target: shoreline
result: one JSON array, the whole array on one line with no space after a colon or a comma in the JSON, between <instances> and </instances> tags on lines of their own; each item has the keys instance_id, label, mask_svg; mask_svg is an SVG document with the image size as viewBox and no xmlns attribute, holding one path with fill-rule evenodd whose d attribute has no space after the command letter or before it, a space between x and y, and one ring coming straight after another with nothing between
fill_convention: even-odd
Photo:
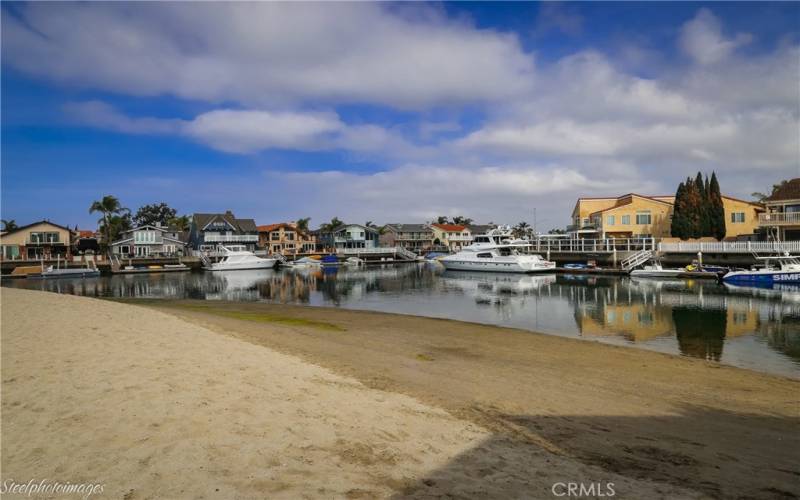
<instances>
[{"instance_id":1,"label":"shoreline","mask_svg":"<svg viewBox=\"0 0 800 500\"><path fill-rule=\"evenodd\" d=\"M520 473L534 463L529 448L549 451L553 456L566 457L610 474L691 489L701 495L736 498L740 495L769 498L766 488L800 496L797 485L800 439L794 430L800 429L800 380L681 356L500 327L457 321L368 311L273 304L176 300L136 304L168 312L217 332L290 354L358 380L371 387L409 395L492 431L503 442L501 456L513 449L521 462ZM323 321L342 329L337 331L276 324L274 316L301 321ZM750 469L765 470L761 489L752 483Z\"/></svg>"},{"instance_id":2,"label":"shoreline","mask_svg":"<svg viewBox=\"0 0 800 500\"><path fill-rule=\"evenodd\" d=\"M107 495L133 499L154 496L237 497L426 497L435 496L553 498L551 486L560 481L614 483L618 498L771 498L800 496L798 380L654 352L485 325L395 314L300 306L179 300L105 300L3 288L2 293L3 477L17 479L43 477L107 481Z\"/></svg>"}]
</instances>

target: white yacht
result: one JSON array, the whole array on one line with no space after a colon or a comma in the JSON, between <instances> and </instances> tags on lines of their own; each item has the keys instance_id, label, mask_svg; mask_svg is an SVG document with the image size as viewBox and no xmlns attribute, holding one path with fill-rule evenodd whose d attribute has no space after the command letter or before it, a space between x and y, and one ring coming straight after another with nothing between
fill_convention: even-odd
<instances>
[{"instance_id":1,"label":"white yacht","mask_svg":"<svg viewBox=\"0 0 800 500\"><path fill-rule=\"evenodd\" d=\"M529 241L514 239L509 226L500 226L482 235L476 236L471 245L465 247L455 254L446 256L439 259L446 269L452 270L524 273L550 271L555 270L555 263L544 259L540 255L528 253L532 247Z\"/></svg>"},{"instance_id":2,"label":"white yacht","mask_svg":"<svg viewBox=\"0 0 800 500\"><path fill-rule=\"evenodd\" d=\"M687 272L685 268L663 268L660 262L655 261L651 264L643 266L641 269L635 269L629 272L631 277L650 278L676 278Z\"/></svg>"},{"instance_id":3,"label":"white yacht","mask_svg":"<svg viewBox=\"0 0 800 500\"><path fill-rule=\"evenodd\" d=\"M245 250L244 247L230 247L220 246L219 249L225 253L224 257L219 262L213 263L205 269L212 271L246 270L257 269L270 269L276 266L277 259L273 258L262 258L257 256L252 252Z\"/></svg>"}]
</instances>

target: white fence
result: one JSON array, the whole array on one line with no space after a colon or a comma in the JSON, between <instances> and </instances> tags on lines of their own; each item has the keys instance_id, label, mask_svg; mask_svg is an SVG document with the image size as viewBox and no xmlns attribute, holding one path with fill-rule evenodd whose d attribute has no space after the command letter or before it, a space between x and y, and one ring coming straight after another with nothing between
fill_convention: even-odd
<instances>
[{"instance_id":1,"label":"white fence","mask_svg":"<svg viewBox=\"0 0 800 500\"><path fill-rule=\"evenodd\" d=\"M658 250L662 252L691 253L702 252L713 253L755 253L800 252L800 241L772 242L743 242L662 242L658 244Z\"/></svg>"},{"instance_id":2,"label":"white fence","mask_svg":"<svg viewBox=\"0 0 800 500\"><path fill-rule=\"evenodd\" d=\"M607 239L569 239L541 238L532 242L537 252L566 253L603 253L639 251L646 250L656 250L657 244L655 238L615 239L611 238Z\"/></svg>"}]
</instances>

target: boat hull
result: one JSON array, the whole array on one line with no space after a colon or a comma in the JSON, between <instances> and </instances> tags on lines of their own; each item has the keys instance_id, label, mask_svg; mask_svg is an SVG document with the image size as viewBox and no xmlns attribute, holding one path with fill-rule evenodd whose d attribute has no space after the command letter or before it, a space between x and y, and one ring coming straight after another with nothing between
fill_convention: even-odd
<instances>
[{"instance_id":1,"label":"boat hull","mask_svg":"<svg viewBox=\"0 0 800 500\"><path fill-rule=\"evenodd\" d=\"M519 273L551 272L555 270L555 263L550 263L546 265L521 263L498 261L481 262L466 260L462 260L450 258L444 258L439 260L447 270L468 271L494 272Z\"/></svg>"},{"instance_id":2,"label":"boat hull","mask_svg":"<svg viewBox=\"0 0 800 500\"><path fill-rule=\"evenodd\" d=\"M736 284L764 285L768 285L784 283L800 283L800 272L794 270L790 271L768 270L762 270L758 271L734 271L728 273L722 278L724 282Z\"/></svg>"},{"instance_id":3,"label":"boat hull","mask_svg":"<svg viewBox=\"0 0 800 500\"><path fill-rule=\"evenodd\" d=\"M79 270L75 269L58 269L60 270L47 271L43 273L28 275L28 278L33 279L50 279L73 278L77 278L96 277L101 275L100 270L88 269L83 269Z\"/></svg>"},{"instance_id":4,"label":"boat hull","mask_svg":"<svg viewBox=\"0 0 800 500\"><path fill-rule=\"evenodd\" d=\"M245 270L268 269L274 268L277 262L277 259L261 259L261 262L248 262L229 264L212 264L210 268L206 268L206 270L213 271L232 271Z\"/></svg>"}]
</instances>

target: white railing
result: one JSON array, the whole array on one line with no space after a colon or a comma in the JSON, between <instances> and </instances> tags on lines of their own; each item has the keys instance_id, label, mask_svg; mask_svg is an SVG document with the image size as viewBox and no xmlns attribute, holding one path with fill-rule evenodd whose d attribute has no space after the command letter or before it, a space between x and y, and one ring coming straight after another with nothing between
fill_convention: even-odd
<instances>
[{"instance_id":1,"label":"white railing","mask_svg":"<svg viewBox=\"0 0 800 500\"><path fill-rule=\"evenodd\" d=\"M232 242L258 242L258 235L247 234L237 235L218 235L206 234L204 237L204 241L208 243L219 242L227 243Z\"/></svg>"},{"instance_id":2,"label":"white railing","mask_svg":"<svg viewBox=\"0 0 800 500\"><path fill-rule=\"evenodd\" d=\"M386 254L390 253L394 254L398 252L396 247L372 247L370 248L337 248L335 253L347 254L345 255L370 254Z\"/></svg>"},{"instance_id":3,"label":"white railing","mask_svg":"<svg viewBox=\"0 0 800 500\"><path fill-rule=\"evenodd\" d=\"M652 238L615 239L611 238L607 239L559 239L544 238L532 241L536 252L569 253L611 253L615 251L624 252L647 250L656 250L656 240Z\"/></svg>"},{"instance_id":4,"label":"white railing","mask_svg":"<svg viewBox=\"0 0 800 500\"><path fill-rule=\"evenodd\" d=\"M462 242L467 241L471 242L474 238L471 236L446 236L446 240L452 242Z\"/></svg>"},{"instance_id":5,"label":"white railing","mask_svg":"<svg viewBox=\"0 0 800 500\"><path fill-rule=\"evenodd\" d=\"M800 225L800 212L780 212L778 213L765 213L759 215L759 225L773 225L796 224Z\"/></svg>"},{"instance_id":6,"label":"white railing","mask_svg":"<svg viewBox=\"0 0 800 500\"><path fill-rule=\"evenodd\" d=\"M753 253L800 252L800 241L772 242L748 242L742 241L740 242L663 242L658 244L658 250L662 252L691 253L702 252L713 253Z\"/></svg>"}]
</instances>

